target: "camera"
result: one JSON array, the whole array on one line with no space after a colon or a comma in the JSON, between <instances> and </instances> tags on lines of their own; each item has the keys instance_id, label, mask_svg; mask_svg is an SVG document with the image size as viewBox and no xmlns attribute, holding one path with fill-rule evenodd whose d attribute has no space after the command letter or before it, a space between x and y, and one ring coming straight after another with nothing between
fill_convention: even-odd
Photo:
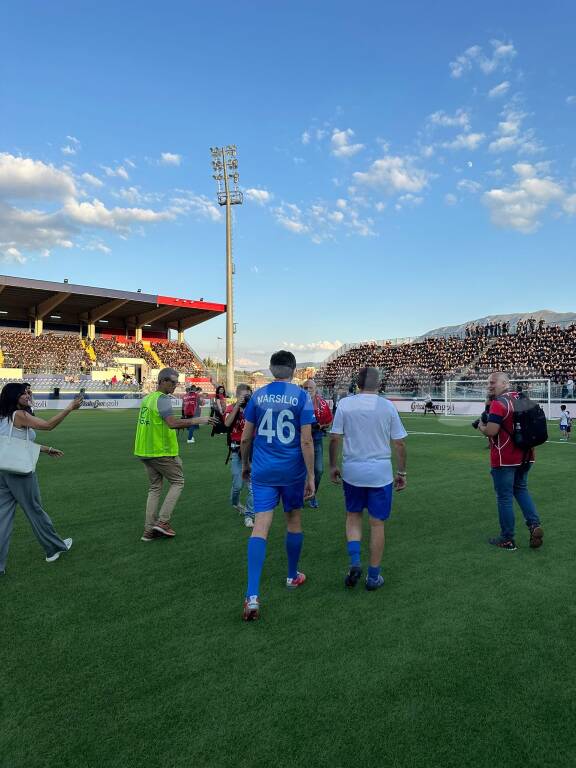
<instances>
[{"instance_id":1,"label":"camera","mask_svg":"<svg viewBox=\"0 0 576 768\"><path fill-rule=\"evenodd\" d=\"M242 400L242 407L244 407L247 405L250 400L252 395L251 393L246 393L248 394L245 394Z\"/></svg>"},{"instance_id":2,"label":"camera","mask_svg":"<svg viewBox=\"0 0 576 768\"><path fill-rule=\"evenodd\" d=\"M475 429L479 429L478 428L480 424L481 423L485 425L488 423L488 415L486 411L484 411L479 418L472 422L471 426Z\"/></svg>"}]
</instances>

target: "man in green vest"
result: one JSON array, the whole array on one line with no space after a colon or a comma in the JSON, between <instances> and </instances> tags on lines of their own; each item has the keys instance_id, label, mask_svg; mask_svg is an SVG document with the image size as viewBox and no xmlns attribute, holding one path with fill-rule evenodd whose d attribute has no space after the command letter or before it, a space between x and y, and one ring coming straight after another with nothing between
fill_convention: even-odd
<instances>
[{"instance_id":1,"label":"man in green vest","mask_svg":"<svg viewBox=\"0 0 576 768\"><path fill-rule=\"evenodd\" d=\"M212 424L217 421L208 417L180 418L173 414L171 397L178 383L178 372L172 368L164 368L159 372L157 390L144 398L140 408L136 432L134 454L143 461L149 476L149 489L146 508L145 526L142 541L148 542L160 537L173 537L175 533L170 524L171 515L184 486L183 464L180 458L176 430L202 424ZM164 480L168 480L169 488L159 513L158 509Z\"/></svg>"}]
</instances>

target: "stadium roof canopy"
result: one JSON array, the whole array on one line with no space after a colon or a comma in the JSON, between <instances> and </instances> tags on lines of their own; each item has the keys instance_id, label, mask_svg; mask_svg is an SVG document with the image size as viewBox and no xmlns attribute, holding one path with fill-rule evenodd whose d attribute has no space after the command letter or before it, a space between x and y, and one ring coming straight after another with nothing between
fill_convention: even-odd
<instances>
[{"instance_id":1,"label":"stadium roof canopy","mask_svg":"<svg viewBox=\"0 0 576 768\"><path fill-rule=\"evenodd\" d=\"M142 326L152 331L185 330L225 312L227 307L222 304L126 291L105 289L71 284L67 282L60 283L0 275L0 319L5 327L12 322L17 325L37 319L44 320L52 329L60 325L65 326L95 323L98 330L115 329L134 329Z\"/></svg>"}]
</instances>

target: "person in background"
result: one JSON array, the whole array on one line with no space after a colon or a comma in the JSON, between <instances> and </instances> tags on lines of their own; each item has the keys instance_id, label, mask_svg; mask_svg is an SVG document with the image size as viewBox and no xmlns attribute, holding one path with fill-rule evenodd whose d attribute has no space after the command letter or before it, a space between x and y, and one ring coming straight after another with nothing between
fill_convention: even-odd
<instances>
[{"instance_id":1,"label":"person in background","mask_svg":"<svg viewBox=\"0 0 576 768\"><path fill-rule=\"evenodd\" d=\"M315 494L308 502L310 508L317 509L319 506L317 498L317 494L324 470L324 462L323 441L327 431L330 427L333 421L333 417L328 404L323 398L318 395L316 382L312 379L308 379L303 383L302 388L307 392L311 399L314 410L316 423L312 425L312 435L314 443L314 464L315 486Z\"/></svg>"},{"instance_id":2,"label":"person in background","mask_svg":"<svg viewBox=\"0 0 576 768\"><path fill-rule=\"evenodd\" d=\"M215 424L217 419L205 417L181 419L173 414L171 397L178 383L178 372L172 368L164 368L159 372L157 390L143 398L138 416L134 452L135 456L142 460L148 474L149 486L146 508L144 533L141 538L143 542L149 542L159 537L174 537L175 533L170 524L172 513L184 487L184 476L180 456L176 430L189 427L195 424ZM169 488L160 510L158 511L164 480L168 480Z\"/></svg>"},{"instance_id":3,"label":"person in background","mask_svg":"<svg viewBox=\"0 0 576 768\"><path fill-rule=\"evenodd\" d=\"M182 419L194 418L196 415L198 404L198 394L194 385L187 387L182 402ZM193 425L188 428L188 436L187 443L192 444L195 442L194 433L197 428L197 425Z\"/></svg>"},{"instance_id":4,"label":"person in background","mask_svg":"<svg viewBox=\"0 0 576 768\"><path fill-rule=\"evenodd\" d=\"M223 418L227 403L226 402L227 397L225 389L223 385L218 385L215 392L214 402L213 403L214 415L218 416L219 415Z\"/></svg>"},{"instance_id":5,"label":"person in background","mask_svg":"<svg viewBox=\"0 0 576 768\"><path fill-rule=\"evenodd\" d=\"M252 389L246 384L238 384L236 391L236 403L226 406L224 422L229 431L229 452L232 480L230 499L231 504L236 511L244 515L245 527L252 528L254 524L254 515L252 489L250 480L244 483L242 475L241 442L245 423L244 411L252 395ZM240 495L244 484L246 484L248 491L245 507L240 504Z\"/></svg>"},{"instance_id":6,"label":"person in background","mask_svg":"<svg viewBox=\"0 0 576 768\"><path fill-rule=\"evenodd\" d=\"M71 538L62 539L55 531L52 521L43 508L36 471L22 476L0 470L0 575L4 575L15 514L16 504L20 505L31 525L34 534L45 552L46 561L50 563L55 562L62 553L70 549L73 542ZM0 395L0 435L9 436L12 431L12 438L36 440L36 431L52 431L73 411L79 409L83 399L80 395L65 408L49 419L45 420L30 414L32 396L30 385L23 383L9 383L4 386ZM56 458L64 455L62 451L51 446L41 445L40 452Z\"/></svg>"},{"instance_id":7,"label":"person in background","mask_svg":"<svg viewBox=\"0 0 576 768\"><path fill-rule=\"evenodd\" d=\"M406 487L406 451L404 441L407 434L394 405L388 400L378 395L379 381L378 368L366 367L360 370L358 376L359 394L347 398L338 406L331 432L329 449L331 481L335 483L343 482L346 511L346 538L350 565L345 580L345 587L355 587L362 574L361 558L362 516L364 508L368 510L370 525L370 545L368 574L364 583L369 592L384 586L384 578L381 573L381 562L384 550L385 536L384 524L391 514L393 488L399 492ZM394 476L391 461L391 444L396 455L397 470ZM342 437L344 441L341 471L338 466L338 454Z\"/></svg>"},{"instance_id":8,"label":"person in background","mask_svg":"<svg viewBox=\"0 0 576 768\"><path fill-rule=\"evenodd\" d=\"M560 421L559 425L561 437L560 438L561 441L567 441L570 439L571 427L571 417L570 412L564 403L560 407L561 412L560 417Z\"/></svg>"}]
</instances>

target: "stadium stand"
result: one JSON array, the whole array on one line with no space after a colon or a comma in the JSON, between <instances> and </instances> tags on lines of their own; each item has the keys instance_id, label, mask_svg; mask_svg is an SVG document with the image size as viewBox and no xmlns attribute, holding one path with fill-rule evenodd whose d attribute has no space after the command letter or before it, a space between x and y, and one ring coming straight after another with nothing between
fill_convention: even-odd
<instances>
[{"instance_id":1,"label":"stadium stand","mask_svg":"<svg viewBox=\"0 0 576 768\"><path fill-rule=\"evenodd\" d=\"M491 326L471 326L463 336L434 337L403 344L360 344L329 361L321 367L316 378L327 389L345 386L354 381L359 369L367 365L380 368L382 372L381 389L388 392L412 392L441 386L445 379L487 377L492 370L505 370L515 378L530 377L550 378L554 383L562 385L576 372L576 325L563 327L525 322L519 323L514 333Z\"/></svg>"},{"instance_id":2,"label":"stadium stand","mask_svg":"<svg viewBox=\"0 0 576 768\"><path fill-rule=\"evenodd\" d=\"M116 391L133 391L146 379L150 380L150 372L165 366L175 367L188 378L205 377L206 371L201 361L184 340L184 331L225 311L225 305L160 296L72 285L65 280L63 284L0 275L0 367L4 381L18 379L24 376L39 390L46 391L57 387L63 390L78 389L79 384L89 392L112 388ZM170 331L177 331L178 341L170 340Z\"/></svg>"}]
</instances>

